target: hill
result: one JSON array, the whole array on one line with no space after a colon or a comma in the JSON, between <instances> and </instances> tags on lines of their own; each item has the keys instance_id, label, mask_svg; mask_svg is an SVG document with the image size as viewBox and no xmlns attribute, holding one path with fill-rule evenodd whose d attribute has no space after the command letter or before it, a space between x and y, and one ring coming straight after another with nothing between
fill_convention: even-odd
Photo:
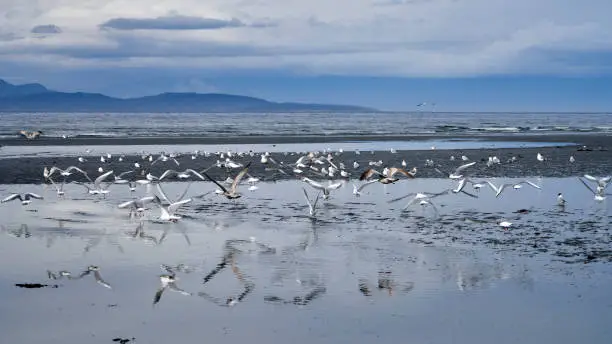
<instances>
[{"instance_id":1,"label":"hill","mask_svg":"<svg viewBox=\"0 0 612 344\"><path fill-rule=\"evenodd\" d=\"M273 102L263 99L238 95L214 93L163 93L157 95L126 99L110 97L102 94L78 92L72 93L52 91L39 84L14 85L0 79L0 111L7 112L192 112L323 112L327 111L342 112L364 112L377 111L374 109L348 105Z\"/></svg>"}]
</instances>

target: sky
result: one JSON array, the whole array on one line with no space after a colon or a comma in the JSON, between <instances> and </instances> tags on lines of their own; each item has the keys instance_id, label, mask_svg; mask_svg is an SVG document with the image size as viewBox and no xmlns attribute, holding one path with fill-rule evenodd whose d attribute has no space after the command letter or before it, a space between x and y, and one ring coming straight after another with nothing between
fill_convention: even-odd
<instances>
[{"instance_id":1,"label":"sky","mask_svg":"<svg viewBox=\"0 0 612 344\"><path fill-rule=\"evenodd\" d=\"M119 97L132 97L167 92L213 92L242 94L277 101L323 102L370 106L386 110L414 110L419 103L435 104L436 111L612 111L612 22L612 2L606 0L333 0L0 0L0 78L16 84L38 82L55 90L97 92Z\"/></svg>"}]
</instances>

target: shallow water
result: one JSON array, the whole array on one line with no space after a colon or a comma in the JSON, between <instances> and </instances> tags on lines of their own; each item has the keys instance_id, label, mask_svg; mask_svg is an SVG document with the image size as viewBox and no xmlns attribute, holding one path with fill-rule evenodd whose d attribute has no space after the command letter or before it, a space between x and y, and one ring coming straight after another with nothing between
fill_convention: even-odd
<instances>
[{"instance_id":1,"label":"shallow water","mask_svg":"<svg viewBox=\"0 0 612 344\"><path fill-rule=\"evenodd\" d=\"M0 194L31 191L45 194L45 200L23 207L17 201L0 205L2 222L0 291L2 295L0 328L7 343L110 343L115 338L133 338L142 343L187 342L222 342L369 343L382 340L441 343L517 343L607 343L611 335L612 238L610 234L611 208L609 201L598 204L576 179L531 179L543 187L508 190L497 200L488 188L477 192L478 199L459 194L442 196L434 200L439 213L415 204L409 212L401 212L405 201L388 204L388 200L413 191L439 192L454 185L447 179L416 179L385 187L377 184L368 187L360 198L353 197L351 182L333 193L331 199L323 203L315 222L308 218L301 182L258 183L259 189L234 202L210 194L187 205L180 213L185 217L177 223L158 223L155 206L143 219L143 236L133 235L141 221L128 218L127 212L115 206L134 197L124 185L114 185L107 199L84 195L81 187L67 184L65 199L58 199L54 190L40 185L0 185ZM193 295L188 297L167 289L157 305L151 305L159 284L160 264L176 265L185 264L194 271L177 273L177 285ZM101 276L113 289L97 284L91 274L77 280L49 280L46 271L69 270L76 276L90 264L99 266ZM195 196L213 190L212 183L192 183L188 195ZM164 183L169 198L181 193L188 183ZM58 288L20 289L15 283L57 283ZM561 189L569 203L564 210L555 207L555 196ZM514 223L510 230L501 230L496 223L503 218ZM235 306L227 307L227 298L244 297ZM225 255L228 263L212 274ZM530 213L516 214L518 209L529 209ZM316 194L306 185L311 198ZM136 194L145 194L144 186Z\"/></svg>"},{"instance_id":2,"label":"shallow water","mask_svg":"<svg viewBox=\"0 0 612 344\"><path fill-rule=\"evenodd\" d=\"M0 125L0 138L15 137L19 130L42 130L45 136L50 137L144 137L219 136L243 136L350 135L392 135L431 134L443 136L451 134L488 135L498 133L528 133L542 135L553 133L583 133L587 132L608 133L612 132L609 114L587 114L497 113L493 114L479 113L438 113L425 111L409 113L307 113L253 114L218 113L189 114L177 113L173 114L159 113L141 114L119 113L53 113L45 114L23 113L3 113Z\"/></svg>"},{"instance_id":3,"label":"shallow water","mask_svg":"<svg viewBox=\"0 0 612 344\"><path fill-rule=\"evenodd\" d=\"M367 151L412 150L427 150L432 148L439 149L488 149L549 147L573 145L573 143L549 142L503 141L482 141L475 139L456 140L392 141L374 141L315 143L247 144L199 145L161 145L157 144L147 145L128 145L81 146L77 145L57 146L8 146L0 148L0 158L35 157L74 156L104 154L122 155L139 154L143 152L154 153L165 152L184 153L188 154L196 151L203 152L245 152L252 151L257 153L270 152L305 152L316 151L322 148L337 151L341 149L348 151L355 150Z\"/></svg>"}]
</instances>

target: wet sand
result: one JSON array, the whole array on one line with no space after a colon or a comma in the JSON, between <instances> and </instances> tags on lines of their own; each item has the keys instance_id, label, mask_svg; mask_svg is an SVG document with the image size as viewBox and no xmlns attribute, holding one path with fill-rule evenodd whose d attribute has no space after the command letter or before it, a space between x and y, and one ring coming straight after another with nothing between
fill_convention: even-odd
<instances>
[{"instance_id":1,"label":"wet sand","mask_svg":"<svg viewBox=\"0 0 612 344\"><path fill-rule=\"evenodd\" d=\"M388 151L363 151L358 155L353 151L346 151L335 156L335 163L344 162L351 178L357 178L364 169L368 167L370 161L383 161L383 166L400 166L403 159L407 162L408 168L418 167L417 177L446 177L424 163L428 159L432 159L439 170L449 172L463 163L460 156L465 155L471 160L478 162L471 170L474 177L557 177L579 176L587 173L595 175L606 175L612 172L612 136L602 135L544 135L538 136L512 135L503 136L486 136L485 140L522 141L532 140L542 142L576 143L570 146L562 145L549 147L527 148L416 150L399 151L394 154ZM111 162L101 163L99 152L95 155L83 156L88 160L80 164L74 156L9 158L0 159L0 184L42 183L42 167L56 166L63 168L74 165L83 169L91 176L98 175L98 168L120 172L134 170L134 162L139 162L143 168L137 169L134 177L148 173L159 176L167 169L184 170L188 168L200 171L214 165L219 158L213 154L208 157L199 156L194 161L188 153L177 158L180 166L171 161L159 162L149 169L149 163L143 162L141 156L125 156L122 162L117 161L118 156L113 156ZM273 159L284 164L283 169L286 174L264 170L269 166L261 164L259 155L238 157L233 160L244 163L252 162L250 173L264 180L297 179L290 165L298 159L298 153L271 153ZM151 139L112 139L112 144L127 144L160 143ZM227 172L221 168L213 168L207 173L212 177L219 180L227 178ZM295 137L283 139L301 142L329 139L325 137ZM486 162L489 156L496 156L501 160L501 164L487 167ZM28 142L21 140L21 144L42 144L50 141L42 139ZM536 161L537 152L543 154L547 160L543 162ZM177 144L189 142L188 137L172 141ZM80 141L58 140L66 144L75 144ZM248 143L251 138L244 138L235 142ZM570 156L574 156L576 163L569 163ZM158 153L153 144L149 152ZM355 161L360 165L357 169L352 168ZM318 177L308 171L304 174L313 177ZM272 140L276 138L268 137L260 139ZM321 150L326 147L322 143ZM451 156L456 157L453 162Z\"/></svg>"}]
</instances>

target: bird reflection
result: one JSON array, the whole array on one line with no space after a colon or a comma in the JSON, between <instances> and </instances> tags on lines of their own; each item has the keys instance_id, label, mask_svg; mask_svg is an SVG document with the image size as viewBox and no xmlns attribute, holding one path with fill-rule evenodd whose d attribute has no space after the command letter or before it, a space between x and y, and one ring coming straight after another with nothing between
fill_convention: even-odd
<instances>
[{"instance_id":1,"label":"bird reflection","mask_svg":"<svg viewBox=\"0 0 612 344\"><path fill-rule=\"evenodd\" d=\"M245 252L237 247L237 245L250 243L255 245L259 250L260 253L274 253L275 249L261 243L251 240L227 240L224 246L225 253L220 263L210 272L203 278L203 284L207 283L214 278L217 274L225 269L229 265L231 266L231 270L238 281L243 287L243 291L235 296L231 296L225 299L218 298L214 297L203 291L198 293L199 296L223 307L231 307L242 301L254 290L255 284L244 275L237 265L237 258Z\"/></svg>"},{"instance_id":2,"label":"bird reflection","mask_svg":"<svg viewBox=\"0 0 612 344\"><path fill-rule=\"evenodd\" d=\"M159 243L157 238L151 235L146 235L144 229L144 221L140 221L137 227L134 231L129 231L125 233L131 236L129 237L140 239L148 243L152 243L156 245L160 244Z\"/></svg>"},{"instance_id":3,"label":"bird reflection","mask_svg":"<svg viewBox=\"0 0 612 344\"><path fill-rule=\"evenodd\" d=\"M398 284L392 277L392 271L379 271L378 275L376 288L381 291L386 290L389 296L393 296L394 291L398 291L404 293L411 291L414 287L414 282L407 282L402 284ZM363 295L368 297L372 295L372 287L367 279L360 279L358 283L358 289Z\"/></svg>"},{"instance_id":4,"label":"bird reflection","mask_svg":"<svg viewBox=\"0 0 612 344\"><path fill-rule=\"evenodd\" d=\"M153 304L154 305L160 301L163 294L166 289L170 289L172 291L177 292L183 295L187 296L191 296L192 294L185 291L179 288L176 284L176 278L174 274L163 274L159 276L160 280L160 287L157 291L154 297Z\"/></svg>"},{"instance_id":5,"label":"bird reflection","mask_svg":"<svg viewBox=\"0 0 612 344\"><path fill-rule=\"evenodd\" d=\"M113 237L106 233L106 230L103 231L105 232L90 239L86 245L83 250L83 254L84 254L88 253L91 249L99 245L102 240L103 237L106 238L106 241L113 246L117 247L117 248L120 253L124 253L124 250L120 243Z\"/></svg>"},{"instance_id":6,"label":"bird reflection","mask_svg":"<svg viewBox=\"0 0 612 344\"><path fill-rule=\"evenodd\" d=\"M8 235L19 238L23 237L24 238L30 238L32 235L27 224L21 224L19 229L10 229L3 225L0 226L2 231Z\"/></svg>"},{"instance_id":7,"label":"bird reflection","mask_svg":"<svg viewBox=\"0 0 612 344\"><path fill-rule=\"evenodd\" d=\"M104 281L101 275L99 270L100 270L98 266L97 266L92 265L88 266L86 270L81 273L76 279L80 279L92 273L93 273L95 281L99 284L109 289L112 289L111 285Z\"/></svg>"},{"instance_id":8,"label":"bird reflection","mask_svg":"<svg viewBox=\"0 0 612 344\"><path fill-rule=\"evenodd\" d=\"M303 296L297 296L289 300L284 299L276 296L265 296L264 299L267 302L288 304L292 304L300 306L304 306L308 304L315 299L321 297L326 291L326 287L320 286L315 288Z\"/></svg>"}]
</instances>

